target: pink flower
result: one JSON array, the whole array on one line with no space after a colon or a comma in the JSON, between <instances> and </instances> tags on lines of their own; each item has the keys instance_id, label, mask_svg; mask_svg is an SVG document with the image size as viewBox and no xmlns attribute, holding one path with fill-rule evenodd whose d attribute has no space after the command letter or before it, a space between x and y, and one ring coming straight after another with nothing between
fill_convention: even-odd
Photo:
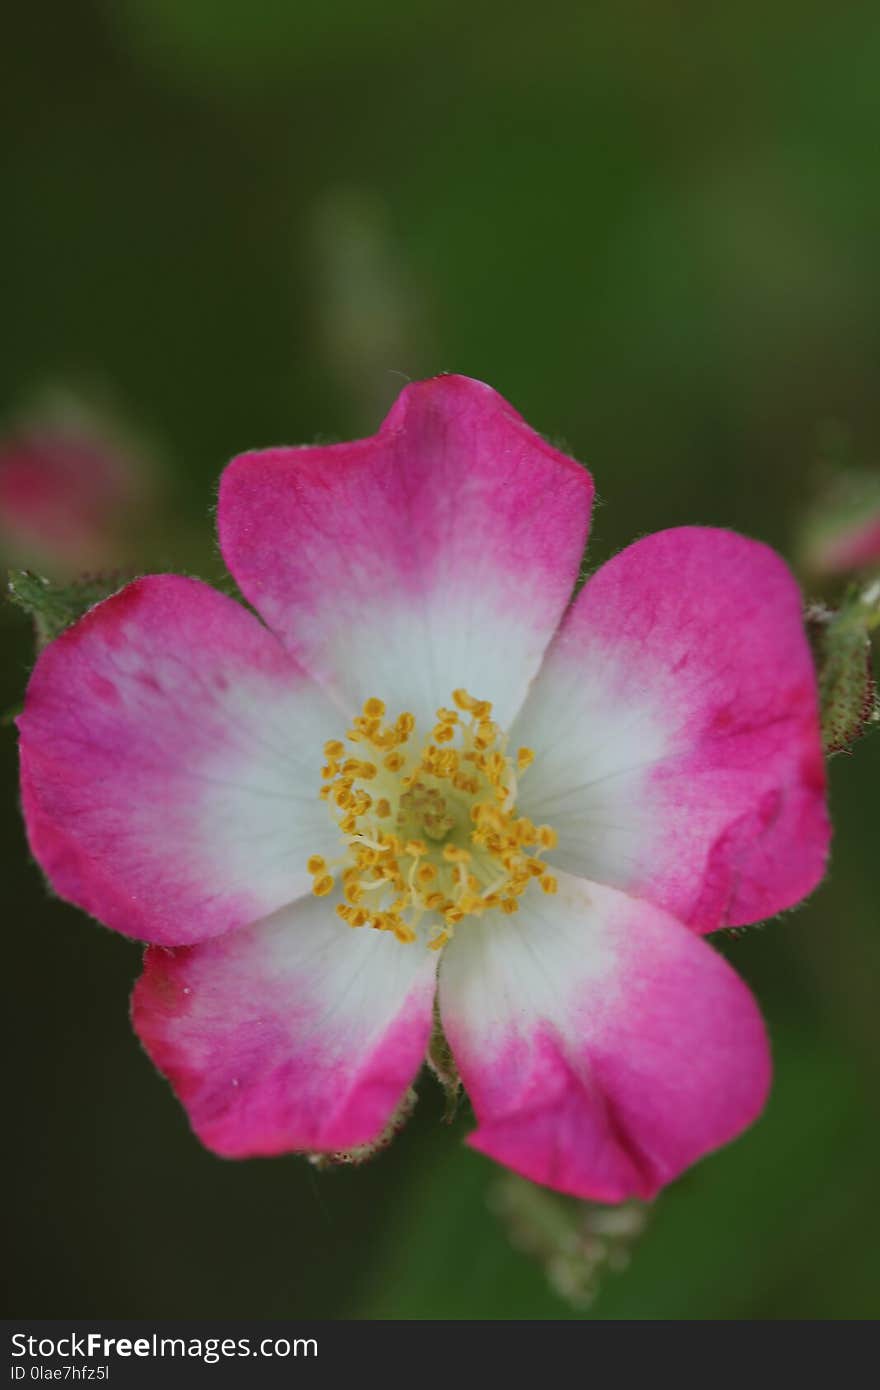
<instances>
[{"instance_id":1,"label":"pink flower","mask_svg":"<svg viewBox=\"0 0 880 1390\"><path fill-rule=\"evenodd\" d=\"M836 576L880 565L880 471L847 465L839 460L846 457L849 447L845 441L833 441L832 465L826 464L826 479L810 504L802 524L798 547L800 560L805 570L815 576Z\"/></svg>"},{"instance_id":2,"label":"pink flower","mask_svg":"<svg viewBox=\"0 0 880 1390\"><path fill-rule=\"evenodd\" d=\"M797 903L821 878L829 839L814 676L796 586L781 559L762 545L718 529L682 528L643 538L602 567L571 604L594 492L588 472L544 442L486 385L449 375L406 387L377 436L349 444L248 453L231 462L221 481L218 534L227 565L261 619L198 581L169 575L142 579L100 605L41 653L21 720L23 802L33 851L59 893L117 930L151 943L133 1001L133 1022L150 1056L171 1081L203 1143L224 1156L353 1149L381 1133L423 1063L435 998L477 1120L472 1146L541 1184L600 1201L650 1195L704 1153L732 1138L761 1111L770 1078L767 1042L755 1001L703 933L765 918Z\"/></svg>"},{"instance_id":3,"label":"pink flower","mask_svg":"<svg viewBox=\"0 0 880 1390\"><path fill-rule=\"evenodd\" d=\"M52 421L32 425L0 440L0 547L15 563L49 569L62 574L117 562L121 528L129 517L140 492L134 464L120 449L78 420L63 424Z\"/></svg>"},{"instance_id":4,"label":"pink flower","mask_svg":"<svg viewBox=\"0 0 880 1390\"><path fill-rule=\"evenodd\" d=\"M873 511L865 505L861 515L842 516L833 514L815 522L810 533L805 559L812 572L821 575L843 574L880 564L880 494L873 502Z\"/></svg>"}]
</instances>

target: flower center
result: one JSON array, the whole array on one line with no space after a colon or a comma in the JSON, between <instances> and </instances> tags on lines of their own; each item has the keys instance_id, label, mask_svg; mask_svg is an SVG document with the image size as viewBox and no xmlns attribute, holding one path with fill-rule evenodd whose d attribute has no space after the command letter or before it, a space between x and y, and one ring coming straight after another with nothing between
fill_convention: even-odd
<instances>
[{"instance_id":1,"label":"flower center","mask_svg":"<svg viewBox=\"0 0 880 1390\"><path fill-rule=\"evenodd\" d=\"M558 842L555 831L516 814L518 781L534 759L531 750L521 747L513 758L507 755L507 737L492 719L492 706L460 689L452 693L453 708L441 708L428 738L418 741L414 715L404 712L388 723L383 701L369 698L345 735L353 750L337 739L327 742L320 795L327 802L344 838L344 854L329 863L316 854L307 861L315 895L326 896L340 883L343 897L335 912L351 926L390 931L402 942L415 942L422 932L431 950L445 946L462 920L490 911L517 912L520 898L534 879L547 894L557 892L557 882L540 856Z\"/></svg>"}]
</instances>

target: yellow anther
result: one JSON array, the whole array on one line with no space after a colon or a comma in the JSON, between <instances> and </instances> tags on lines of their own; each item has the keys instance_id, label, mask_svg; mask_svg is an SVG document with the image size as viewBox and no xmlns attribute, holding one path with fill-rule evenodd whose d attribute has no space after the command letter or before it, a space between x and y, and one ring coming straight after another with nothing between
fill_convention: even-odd
<instances>
[{"instance_id":1,"label":"yellow anther","mask_svg":"<svg viewBox=\"0 0 880 1390\"><path fill-rule=\"evenodd\" d=\"M497 727L490 721L484 721L479 724L477 732L474 738L475 747L481 751L490 748L497 735Z\"/></svg>"},{"instance_id":2,"label":"yellow anther","mask_svg":"<svg viewBox=\"0 0 880 1390\"><path fill-rule=\"evenodd\" d=\"M366 925L369 920L369 915L364 909L348 906L345 904L337 904L336 909L337 915L350 926L354 928L360 927Z\"/></svg>"},{"instance_id":3,"label":"yellow anther","mask_svg":"<svg viewBox=\"0 0 880 1390\"><path fill-rule=\"evenodd\" d=\"M396 731L392 728L379 729L372 735L371 742L376 749L382 749L391 748L395 746L399 740Z\"/></svg>"},{"instance_id":4,"label":"yellow anther","mask_svg":"<svg viewBox=\"0 0 880 1390\"><path fill-rule=\"evenodd\" d=\"M494 751L485 759L485 770L487 775L492 783L497 785L499 781L504 775L507 769L507 761L500 751Z\"/></svg>"},{"instance_id":5,"label":"yellow anther","mask_svg":"<svg viewBox=\"0 0 880 1390\"><path fill-rule=\"evenodd\" d=\"M485 901L480 897L474 894L465 894L459 900L457 907L466 915L474 914L479 915L485 910Z\"/></svg>"},{"instance_id":6,"label":"yellow anther","mask_svg":"<svg viewBox=\"0 0 880 1390\"><path fill-rule=\"evenodd\" d=\"M370 762L352 758L348 758L342 766L342 771L345 776L351 778L358 778L368 780L375 777L377 772L376 766Z\"/></svg>"},{"instance_id":7,"label":"yellow anther","mask_svg":"<svg viewBox=\"0 0 880 1390\"><path fill-rule=\"evenodd\" d=\"M492 718L492 704L458 688L449 707L443 706L410 754L401 750L416 728L414 715L406 711L387 723L385 704L374 696L367 700L346 734L350 742L373 750L375 760L347 755L340 739L327 742L320 791L347 842L340 873L344 901L335 906L339 918L351 926L368 925L410 945L417 940L439 951L462 921L496 911L511 914L518 910L520 897L536 877L545 892L556 892L556 881L539 855L557 844L555 831L516 814L517 777L535 758L525 747L508 756L505 736ZM325 896L335 886L325 858L314 854L307 862L316 895Z\"/></svg>"},{"instance_id":8,"label":"yellow anther","mask_svg":"<svg viewBox=\"0 0 880 1390\"><path fill-rule=\"evenodd\" d=\"M481 829L500 832L505 828L504 817L497 807L487 803L479 803L472 808L471 815Z\"/></svg>"},{"instance_id":9,"label":"yellow anther","mask_svg":"<svg viewBox=\"0 0 880 1390\"><path fill-rule=\"evenodd\" d=\"M442 853L443 857L447 862L454 863L466 863L470 861L471 855L469 851L463 848L448 844L443 849Z\"/></svg>"}]
</instances>

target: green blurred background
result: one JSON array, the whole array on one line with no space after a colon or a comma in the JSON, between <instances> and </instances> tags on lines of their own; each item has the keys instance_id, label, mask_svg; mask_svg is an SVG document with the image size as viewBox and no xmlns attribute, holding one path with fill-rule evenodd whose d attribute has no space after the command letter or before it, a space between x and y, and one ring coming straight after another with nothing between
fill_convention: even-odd
<instances>
[{"instance_id":1,"label":"green blurred background","mask_svg":"<svg viewBox=\"0 0 880 1390\"><path fill-rule=\"evenodd\" d=\"M96 382L143 432L162 472L166 521L142 530L131 563L221 576L210 528L216 478L226 459L245 447L372 433L405 378L451 369L489 380L532 422L592 465L600 494L592 554L598 560L641 532L687 521L730 525L790 551L825 419L842 419L868 459L880 453L880 177L880 14L873 3L615 3L388 0L368 7L358 0L50 0L6 13L0 71L3 130L0 256L4 277L0 410L9 411L45 379ZM45 894L18 825L14 735L2 733L7 1062L8 1314L39 1316L574 1317L532 1260L512 1248L486 1197L497 1170L461 1145L466 1122L447 1129L434 1083L423 1079L418 1114L391 1151L367 1168L316 1174L298 1158L228 1164L202 1150L127 1026L127 997L140 952ZM660 1200L628 1271L607 1278L587 1318L868 1318L880 1315L878 1167L880 1034L877 878L878 738L831 766L836 847L830 877L806 908L724 946L758 994L773 1036L777 1080L767 1114L745 1138L697 1167ZM1 616L3 708L19 700L33 649L26 621L10 609Z\"/></svg>"}]
</instances>

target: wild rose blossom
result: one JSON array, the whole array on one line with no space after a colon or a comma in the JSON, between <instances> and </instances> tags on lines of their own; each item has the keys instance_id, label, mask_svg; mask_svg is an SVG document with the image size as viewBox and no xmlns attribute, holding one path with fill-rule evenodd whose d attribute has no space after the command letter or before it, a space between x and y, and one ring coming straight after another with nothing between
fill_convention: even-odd
<instances>
[{"instance_id":1,"label":"wild rose blossom","mask_svg":"<svg viewBox=\"0 0 880 1390\"><path fill-rule=\"evenodd\" d=\"M140 579L95 608L40 655L20 721L23 800L32 849L58 892L116 930L150 943L133 1000L133 1024L207 1146L225 1156L350 1150L380 1135L421 1066L431 1033L434 998L478 1123L471 1145L541 1184L600 1201L647 1196L755 1119L764 1102L771 1070L763 1024L750 993L702 934L763 919L801 900L822 876L828 841L816 689L797 588L783 562L765 546L719 529L681 528L642 538L602 567L572 602L594 492L589 473L546 443L488 386L448 375L406 387L375 438L325 447L281 448L237 457L221 478L218 518L221 551L243 594L264 621L197 580L168 575Z\"/></svg>"}]
</instances>

